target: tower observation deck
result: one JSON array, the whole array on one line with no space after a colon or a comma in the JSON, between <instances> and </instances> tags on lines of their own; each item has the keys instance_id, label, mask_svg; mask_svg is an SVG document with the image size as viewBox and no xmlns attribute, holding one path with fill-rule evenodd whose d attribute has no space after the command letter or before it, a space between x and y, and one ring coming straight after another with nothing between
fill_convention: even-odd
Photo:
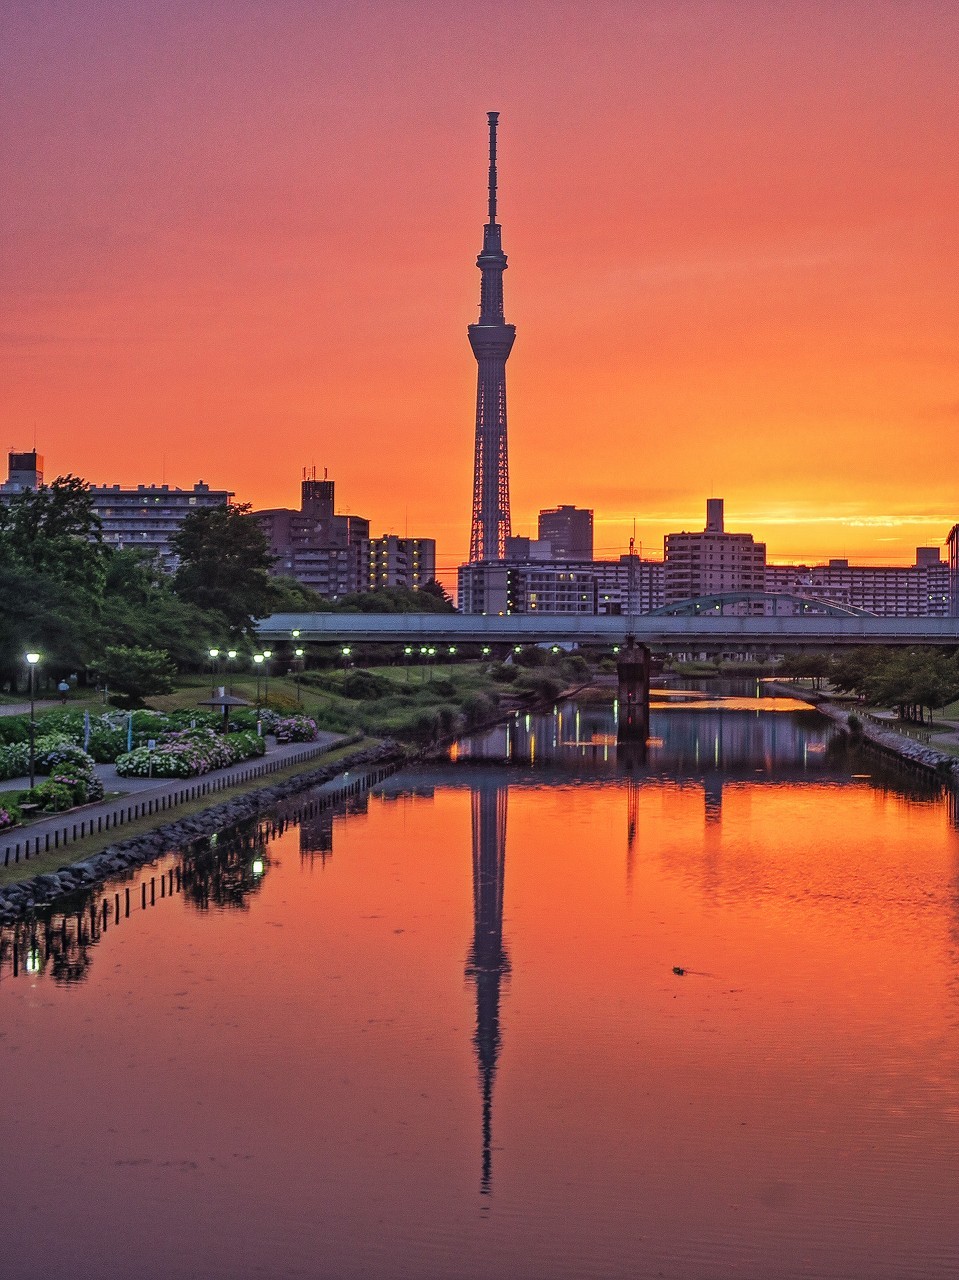
<instances>
[{"instance_id":1,"label":"tower observation deck","mask_svg":"<svg viewBox=\"0 0 959 1280\"><path fill-rule=\"evenodd\" d=\"M506 384L505 368L515 337L515 327L504 320L503 277L508 262L501 243L501 226L496 222L497 190L496 152L498 112L488 112L489 132L489 204L482 251L476 260L482 274L479 321L468 328L470 343L478 365L473 496L470 555L470 562L504 559L506 551L506 540L511 534L507 442Z\"/></svg>"}]
</instances>

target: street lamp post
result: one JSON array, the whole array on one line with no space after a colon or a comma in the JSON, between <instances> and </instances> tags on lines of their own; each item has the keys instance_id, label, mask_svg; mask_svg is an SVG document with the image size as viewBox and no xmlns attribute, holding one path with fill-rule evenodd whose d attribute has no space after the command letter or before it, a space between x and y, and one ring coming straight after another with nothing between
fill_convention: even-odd
<instances>
[{"instance_id":1,"label":"street lamp post","mask_svg":"<svg viewBox=\"0 0 959 1280\"><path fill-rule=\"evenodd\" d=\"M28 652L25 656L29 671L30 697L29 742L29 783L31 792L35 785L35 733L36 729L35 716L35 671L41 655L36 652Z\"/></svg>"},{"instance_id":2,"label":"street lamp post","mask_svg":"<svg viewBox=\"0 0 959 1280\"><path fill-rule=\"evenodd\" d=\"M264 661L264 655L261 653L253 655L253 660L256 665L256 702L258 707L260 705L261 677L261 672Z\"/></svg>"},{"instance_id":3,"label":"street lamp post","mask_svg":"<svg viewBox=\"0 0 959 1280\"><path fill-rule=\"evenodd\" d=\"M237 658L237 651L233 649L227 650L226 659L226 672L228 687L227 692L232 695L232 682L230 678L230 664Z\"/></svg>"},{"instance_id":4,"label":"street lamp post","mask_svg":"<svg viewBox=\"0 0 959 1280\"><path fill-rule=\"evenodd\" d=\"M211 662L211 698L216 698L216 693L215 679L216 675L216 661L220 652L218 648L210 648L208 652Z\"/></svg>"},{"instance_id":5,"label":"street lamp post","mask_svg":"<svg viewBox=\"0 0 959 1280\"><path fill-rule=\"evenodd\" d=\"M301 687L300 679L303 668L304 648L295 648L295 655L296 661L295 670L296 694L298 706L302 702ZM293 634L298 636L298 632Z\"/></svg>"},{"instance_id":6,"label":"street lamp post","mask_svg":"<svg viewBox=\"0 0 959 1280\"><path fill-rule=\"evenodd\" d=\"M270 660L272 656L272 650L264 650L263 655L264 677L265 675L264 686L264 703L268 708L269 698L269 686Z\"/></svg>"}]
</instances>

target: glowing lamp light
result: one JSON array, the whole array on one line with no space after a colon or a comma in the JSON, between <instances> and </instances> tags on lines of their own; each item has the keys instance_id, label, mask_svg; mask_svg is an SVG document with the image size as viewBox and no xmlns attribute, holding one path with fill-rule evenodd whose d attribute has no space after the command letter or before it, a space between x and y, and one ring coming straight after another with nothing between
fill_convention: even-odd
<instances>
[{"instance_id":1,"label":"glowing lamp light","mask_svg":"<svg viewBox=\"0 0 959 1280\"><path fill-rule=\"evenodd\" d=\"M303 648L297 648L295 651L295 656L298 658L302 658L305 652Z\"/></svg>"},{"instance_id":2,"label":"glowing lamp light","mask_svg":"<svg viewBox=\"0 0 959 1280\"><path fill-rule=\"evenodd\" d=\"M342 648L342 656L346 657L350 656L351 650L352 649L348 646Z\"/></svg>"},{"instance_id":3,"label":"glowing lamp light","mask_svg":"<svg viewBox=\"0 0 959 1280\"><path fill-rule=\"evenodd\" d=\"M37 652L29 652L25 654L25 658L28 664L35 666L41 660L41 655Z\"/></svg>"},{"instance_id":4,"label":"glowing lamp light","mask_svg":"<svg viewBox=\"0 0 959 1280\"><path fill-rule=\"evenodd\" d=\"M253 661L257 664L262 664L264 660L264 654L254 654L253 657Z\"/></svg>"},{"instance_id":5,"label":"glowing lamp light","mask_svg":"<svg viewBox=\"0 0 959 1280\"><path fill-rule=\"evenodd\" d=\"M208 651L211 659L215 659L219 656L220 650L217 648L212 648Z\"/></svg>"},{"instance_id":6,"label":"glowing lamp light","mask_svg":"<svg viewBox=\"0 0 959 1280\"><path fill-rule=\"evenodd\" d=\"M237 651L232 649L227 652L227 657L231 660L235 659L237 655Z\"/></svg>"},{"instance_id":7,"label":"glowing lamp light","mask_svg":"<svg viewBox=\"0 0 959 1280\"><path fill-rule=\"evenodd\" d=\"M263 650L263 656L266 660L272 657L272 650Z\"/></svg>"},{"instance_id":8,"label":"glowing lamp light","mask_svg":"<svg viewBox=\"0 0 959 1280\"><path fill-rule=\"evenodd\" d=\"M260 858L256 858L252 864L252 870L254 875L258 877L262 876L264 872L265 866L264 861Z\"/></svg>"},{"instance_id":9,"label":"glowing lamp light","mask_svg":"<svg viewBox=\"0 0 959 1280\"><path fill-rule=\"evenodd\" d=\"M301 634L299 629L294 629L291 633L292 638L297 639Z\"/></svg>"},{"instance_id":10,"label":"glowing lamp light","mask_svg":"<svg viewBox=\"0 0 959 1280\"><path fill-rule=\"evenodd\" d=\"M39 950L32 949L28 952L25 963L25 966L28 973L35 973L39 972L41 966Z\"/></svg>"}]
</instances>

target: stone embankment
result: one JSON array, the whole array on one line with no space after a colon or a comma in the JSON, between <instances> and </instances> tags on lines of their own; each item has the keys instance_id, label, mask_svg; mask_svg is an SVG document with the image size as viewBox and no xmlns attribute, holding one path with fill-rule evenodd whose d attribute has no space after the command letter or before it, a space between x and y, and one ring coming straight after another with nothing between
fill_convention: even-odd
<instances>
[{"instance_id":1,"label":"stone embankment","mask_svg":"<svg viewBox=\"0 0 959 1280\"><path fill-rule=\"evenodd\" d=\"M914 740L884 727L860 708L844 706L830 701L828 693L812 690L785 682L768 682L767 689L772 692L801 698L809 702L841 728L860 740L867 749L871 749L917 772L951 786L959 786L959 759L929 745ZM860 722L855 732L849 728L850 715Z\"/></svg>"},{"instance_id":2,"label":"stone embankment","mask_svg":"<svg viewBox=\"0 0 959 1280\"><path fill-rule=\"evenodd\" d=\"M11 923L23 915L77 891L89 888L110 876L120 874L194 842L255 817L264 809L301 790L330 782L346 771L360 774L342 788L343 795L370 785L407 763L407 753L396 743L382 743L331 764L249 792L151 831L111 845L98 853L49 873L0 888L0 924Z\"/></svg>"}]
</instances>

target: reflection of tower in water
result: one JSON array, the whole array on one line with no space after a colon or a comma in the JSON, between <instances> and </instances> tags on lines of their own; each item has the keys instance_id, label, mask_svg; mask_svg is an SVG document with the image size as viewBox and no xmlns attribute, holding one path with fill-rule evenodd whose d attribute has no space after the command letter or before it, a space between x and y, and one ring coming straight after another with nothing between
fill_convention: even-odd
<instances>
[{"instance_id":1,"label":"reflection of tower in water","mask_svg":"<svg viewBox=\"0 0 959 1280\"><path fill-rule=\"evenodd\" d=\"M502 935L507 803L507 787L496 781L484 781L471 791L474 938L467 962L466 975L475 982L477 1011L474 1044L477 1053L483 1101L483 1148L481 1190L484 1195L490 1193L492 1142L492 1092L501 1041L499 1019L500 988L502 980L509 974L509 961L504 949Z\"/></svg>"}]
</instances>

